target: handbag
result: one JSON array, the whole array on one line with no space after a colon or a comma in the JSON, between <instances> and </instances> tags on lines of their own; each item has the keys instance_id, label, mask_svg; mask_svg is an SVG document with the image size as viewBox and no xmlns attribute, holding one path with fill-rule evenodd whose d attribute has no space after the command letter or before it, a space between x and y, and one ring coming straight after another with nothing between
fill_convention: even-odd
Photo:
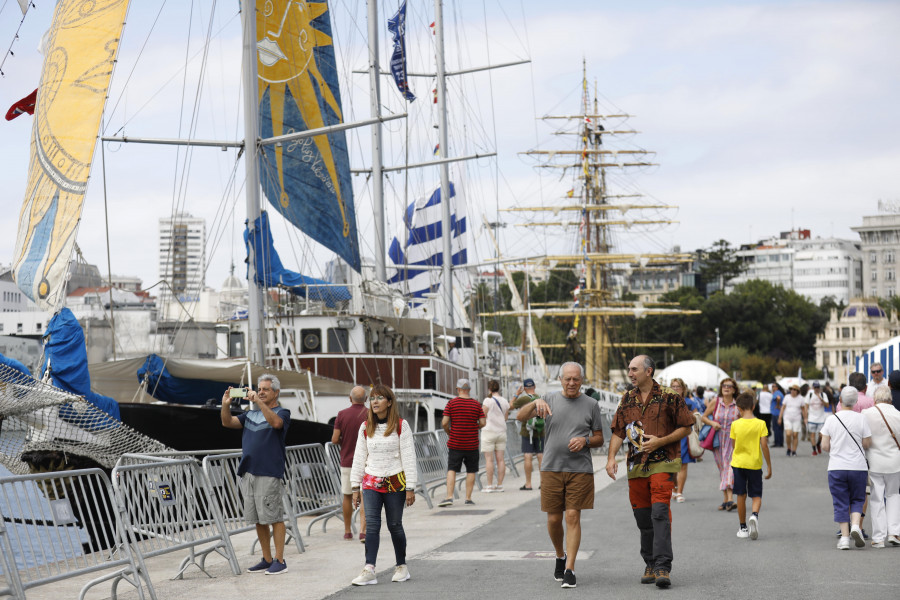
<instances>
[{"instance_id":1,"label":"handbag","mask_svg":"<svg viewBox=\"0 0 900 600\"><path fill-rule=\"evenodd\" d=\"M688 453L692 459L700 458L704 453L704 448L701 446L698 433L692 428L687 438L688 442Z\"/></svg>"},{"instance_id":2,"label":"handbag","mask_svg":"<svg viewBox=\"0 0 900 600\"><path fill-rule=\"evenodd\" d=\"M702 441L700 443L701 447L707 450L712 450L718 446L718 437L715 430L709 425L705 425L704 430L706 431L705 436L702 437ZM703 431L701 431L701 435L703 435Z\"/></svg>"}]
</instances>

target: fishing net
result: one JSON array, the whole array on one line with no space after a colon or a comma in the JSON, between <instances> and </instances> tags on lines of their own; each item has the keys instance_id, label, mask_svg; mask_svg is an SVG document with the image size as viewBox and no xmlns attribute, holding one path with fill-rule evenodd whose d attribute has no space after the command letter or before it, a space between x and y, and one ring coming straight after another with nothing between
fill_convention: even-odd
<instances>
[{"instance_id":1,"label":"fishing net","mask_svg":"<svg viewBox=\"0 0 900 600\"><path fill-rule=\"evenodd\" d=\"M26 474L37 471L99 466L110 470L122 454L167 451L169 448L123 424L81 397L64 391L35 379L5 365L0 365L0 463L15 474Z\"/></svg>"}]
</instances>

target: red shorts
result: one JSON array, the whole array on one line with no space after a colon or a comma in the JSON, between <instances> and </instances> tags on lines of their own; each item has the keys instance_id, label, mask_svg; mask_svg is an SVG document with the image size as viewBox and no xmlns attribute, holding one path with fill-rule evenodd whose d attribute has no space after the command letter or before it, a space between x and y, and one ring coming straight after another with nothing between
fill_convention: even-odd
<instances>
[{"instance_id":1,"label":"red shorts","mask_svg":"<svg viewBox=\"0 0 900 600\"><path fill-rule=\"evenodd\" d=\"M629 498L633 509L650 508L653 503L665 503L668 507L671 497L671 493L675 486L676 473L657 473L646 477L629 479ZM671 510L668 517L671 523Z\"/></svg>"}]
</instances>

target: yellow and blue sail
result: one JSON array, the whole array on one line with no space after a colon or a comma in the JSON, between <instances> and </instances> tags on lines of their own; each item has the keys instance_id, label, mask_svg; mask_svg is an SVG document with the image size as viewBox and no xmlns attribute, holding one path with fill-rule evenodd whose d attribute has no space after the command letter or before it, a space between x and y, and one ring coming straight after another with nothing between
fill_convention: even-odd
<instances>
[{"instance_id":1,"label":"yellow and blue sail","mask_svg":"<svg viewBox=\"0 0 900 600\"><path fill-rule=\"evenodd\" d=\"M13 273L18 287L44 310L55 311L64 301L68 266L73 250L98 131L128 6L128 0L58 0L47 39L32 132L28 179L24 201L21 209L13 262Z\"/></svg>"},{"instance_id":2,"label":"yellow and blue sail","mask_svg":"<svg viewBox=\"0 0 900 600\"><path fill-rule=\"evenodd\" d=\"M343 122L329 12L327 2L287 0L257 0L258 93L261 137L266 138L338 124ZM259 154L261 186L271 205L293 224L309 236L342 257L355 270L360 270L360 257L346 138L342 131L263 147Z\"/></svg>"}]
</instances>

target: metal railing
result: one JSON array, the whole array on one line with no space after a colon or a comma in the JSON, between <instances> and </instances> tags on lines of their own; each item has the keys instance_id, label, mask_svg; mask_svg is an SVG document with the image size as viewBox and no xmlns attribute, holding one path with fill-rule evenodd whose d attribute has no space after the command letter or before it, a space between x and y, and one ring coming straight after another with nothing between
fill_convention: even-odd
<instances>
[{"instance_id":1,"label":"metal railing","mask_svg":"<svg viewBox=\"0 0 900 600\"><path fill-rule=\"evenodd\" d=\"M238 469L242 455L242 451L233 451L228 453L219 453L207 455L203 460L202 467L205 476L210 486L211 493L221 511L225 531L230 536L240 533L255 530L256 525L245 520L243 515L244 497L238 473ZM293 542L300 554L306 551L296 519L292 517L289 508L289 501L286 488L282 500L286 532L288 536L287 542ZM254 541L251 552L258 542Z\"/></svg>"},{"instance_id":2,"label":"metal railing","mask_svg":"<svg viewBox=\"0 0 900 600\"><path fill-rule=\"evenodd\" d=\"M441 445L435 431L413 433L414 448L416 456L417 474L417 483L415 492L423 497L429 508L434 508L431 500L434 490L446 484L447 468L447 452L446 445Z\"/></svg>"},{"instance_id":3,"label":"metal railing","mask_svg":"<svg viewBox=\"0 0 900 600\"><path fill-rule=\"evenodd\" d=\"M309 515L316 515L307 528L307 536L311 531L312 527L317 521L322 521L322 530L326 532L327 522L330 518L341 515L342 498L339 471L335 472L330 461L326 456L324 447L320 444L307 444L287 447L286 476L290 513L293 518Z\"/></svg>"},{"instance_id":4,"label":"metal railing","mask_svg":"<svg viewBox=\"0 0 900 600\"><path fill-rule=\"evenodd\" d=\"M80 598L92 587L105 581L112 581L112 598L116 596L118 583L124 580L136 588L139 598L145 598L144 584L151 598L157 597L140 557L136 557L124 536L124 529L110 480L100 468L15 476L0 478L0 548L2 552L0 594L23 600L28 589L78 576L112 569L116 569L82 586Z\"/></svg>"},{"instance_id":5,"label":"metal railing","mask_svg":"<svg viewBox=\"0 0 900 600\"><path fill-rule=\"evenodd\" d=\"M149 558L185 549L189 550L189 556L183 560L175 579L180 578L189 566L194 565L208 575L205 569L205 560L210 553L215 552L225 557L236 576L241 572L230 538L225 528L220 508L200 467L193 458L175 458L133 454L124 456L114 469L112 478L124 525L132 543L138 550L142 569L144 558ZM198 551L197 546L212 544Z\"/></svg>"},{"instance_id":6,"label":"metal railing","mask_svg":"<svg viewBox=\"0 0 900 600\"><path fill-rule=\"evenodd\" d=\"M329 464L337 476L340 487L342 477L341 472L340 445L326 442L325 447L326 454L329 460ZM358 525L360 508L353 508L351 516L351 532L354 536L360 531ZM343 513L337 516L343 520ZM340 501L343 502L343 497Z\"/></svg>"}]
</instances>

